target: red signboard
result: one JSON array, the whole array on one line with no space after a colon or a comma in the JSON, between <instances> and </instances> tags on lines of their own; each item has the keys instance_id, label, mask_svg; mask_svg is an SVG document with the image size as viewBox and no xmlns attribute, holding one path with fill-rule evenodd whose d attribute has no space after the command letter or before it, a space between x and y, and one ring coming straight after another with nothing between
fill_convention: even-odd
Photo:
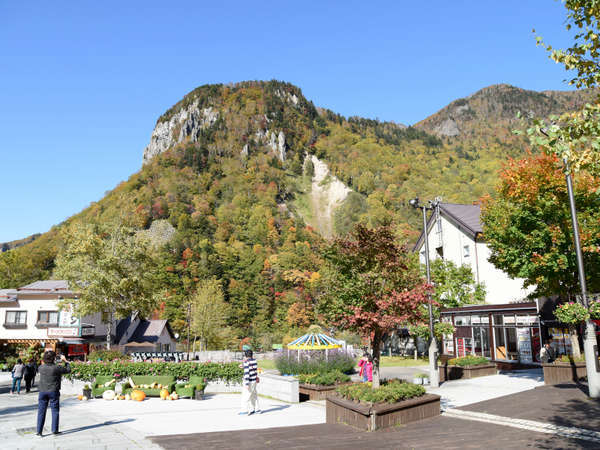
<instances>
[{"instance_id":1,"label":"red signboard","mask_svg":"<svg viewBox=\"0 0 600 450\"><path fill-rule=\"evenodd\" d=\"M67 348L67 355L70 356L84 355L88 354L88 344L69 344Z\"/></svg>"}]
</instances>

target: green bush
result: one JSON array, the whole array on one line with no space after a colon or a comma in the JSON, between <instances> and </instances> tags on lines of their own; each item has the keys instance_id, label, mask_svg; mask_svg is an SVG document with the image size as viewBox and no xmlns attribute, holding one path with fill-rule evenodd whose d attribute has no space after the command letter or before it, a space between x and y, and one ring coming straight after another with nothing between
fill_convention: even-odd
<instances>
[{"instance_id":1,"label":"green bush","mask_svg":"<svg viewBox=\"0 0 600 450\"><path fill-rule=\"evenodd\" d=\"M298 376L299 383L305 384L320 385L331 386L337 384L348 382L350 381L350 377L342 372L336 370L336 371L312 374L303 374Z\"/></svg>"},{"instance_id":2,"label":"green bush","mask_svg":"<svg viewBox=\"0 0 600 450\"><path fill-rule=\"evenodd\" d=\"M374 389L370 383L364 383L340 386L335 391L342 397L349 400L372 404L375 403L393 403L425 395L426 391L423 386L402 382L398 380L394 380L382 384L379 388Z\"/></svg>"},{"instance_id":3,"label":"green bush","mask_svg":"<svg viewBox=\"0 0 600 450\"><path fill-rule=\"evenodd\" d=\"M208 381L214 381L221 380L229 383L242 381L243 370L239 367L239 363L223 363L165 362L135 362L115 360L108 362L95 362L79 363L75 362L71 364L71 372L64 377L86 381L91 381L97 376L111 376L117 379L121 379L136 375L157 376L172 376L179 380L189 380L189 376L198 376Z\"/></svg>"},{"instance_id":4,"label":"green bush","mask_svg":"<svg viewBox=\"0 0 600 450\"><path fill-rule=\"evenodd\" d=\"M337 371L344 373L352 373L356 364L355 359L343 352L331 352L326 360L324 353L311 352L313 353L301 355L300 361L297 360L297 356L293 354L289 356L283 355L275 359L275 365L278 371L284 375L288 374L291 375L310 374L323 373Z\"/></svg>"},{"instance_id":5,"label":"green bush","mask_svg":"<svg viewBox=\"0 0 600 450\"><path fill-rule=\"evenodd\" d=\"M476 365L487 364L490 362L487 358L479 356L468 355L468 356L451 359L448 361L448 365L454 365L462 367L474 366Z\"/></svg>"},{"instance_id":6,"label":"green bush","mask_svg":"<svg viewBox=\"0 0 600 450\"><path fill-rule=\"evenodd\" d=\"M88 357L89 361L103 361L124 360L131 360L131 357L116 350L98 350L90 353Z\"/></svg>"},{"instance_id":7,"label":"green bush","mask_svg":"<svg viewBox=\"0 0 600 450\"><path fill-rule=\"evenodd\" d=\"M571 355L562 355L554 361L557 362L565 363L578 362L585 362L585 356L583 353L581 356L576 358Z\"/></svg>"}]
</instances>

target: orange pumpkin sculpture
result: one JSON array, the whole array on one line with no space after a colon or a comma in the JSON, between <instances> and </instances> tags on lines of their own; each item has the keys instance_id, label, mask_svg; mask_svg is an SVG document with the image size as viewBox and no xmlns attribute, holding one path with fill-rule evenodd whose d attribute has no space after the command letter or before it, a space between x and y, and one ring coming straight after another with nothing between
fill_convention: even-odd
<instances>
[{"instance_id":1,"label":"orange pumpkin sculpture","mask_svg":"<svg viewBox=\"0 0 600 450\"><path fill-rule=\"evenodd\" d=\"M163 401L164 400L170 395L168 390L166 389L162 389L160 392L160 397Z\"/></svg>"},{"instance_id":2,"label":"orange pumpkin sculpture","mask_svg":"<svg viewBox=\"0 0 600 450\"><path fill-rule=\"evenodd\" d=\"M131 399L137 401L142 401L145 399L146 395L143 391L137 390L135 390L131 392Z\"/></svg>"}]
</instances>

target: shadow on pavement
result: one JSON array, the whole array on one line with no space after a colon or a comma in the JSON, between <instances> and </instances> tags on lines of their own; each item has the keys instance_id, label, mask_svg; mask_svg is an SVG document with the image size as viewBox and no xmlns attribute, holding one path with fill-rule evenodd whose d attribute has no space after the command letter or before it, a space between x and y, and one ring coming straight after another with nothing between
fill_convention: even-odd
<instances>
[{"instance_id":1,"label":"shadow on pavement","mask_svg":"<svg viewBox=\"0 0 600 450\"><path fill-rule=\"evenodd\" d=\"M38 409L38 405L36 402L35 404L6 408L0 410L0 416L5 415L17 413L31 411L36 410Z\"/></svg>"},{"instance_id":2,"label":"shadow on pavement","mask_svg":"<svg viewBox=\"0 0 600 450\"><path fill-rule=\"evenodd\" d=\"M107 426L125 423L135 421L135 419L130 418L128 419L109 421L92 425L84 426L70 429L62 431L60 435L65 435L79 432L97 428Z\"/></svg>"},{"instance_id":3,"label":"shadow on pavement","mask_svg":"<svg viewBox=\"0 0 600 450\"><path fill-rule=\"evenodd\" d=\"M290 407L290 405L280 405L282 406L277 406L262 410L262 414L269 413L267 412L272 412L286 409Z\"/></svg>"}]
</instances>

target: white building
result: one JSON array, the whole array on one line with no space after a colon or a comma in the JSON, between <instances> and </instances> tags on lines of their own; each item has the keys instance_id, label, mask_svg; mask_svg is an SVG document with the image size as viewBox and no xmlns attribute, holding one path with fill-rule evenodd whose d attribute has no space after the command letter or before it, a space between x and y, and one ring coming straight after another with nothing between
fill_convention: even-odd
<instances>
[{"instance_id":1,"label":"white building","mask_svg":"<svg viewBox=\"0 0 600 450\"><path fill-rule=\"evenodd\" d=\"M430 259L442 258L454 262L457 266L466 265L470 266L477 282L485 284L486 292L486 303L493 304L505 304L523 299L533 291L532 287L523 289L523 279L512 279L504 272L496 267L489 261L490 251L483 238L483 231L480 219L480 205L441 203L434 210L427 223L427 231ZM421 263L425 264L424 237L422 233L415 246L415 251L419 251Z\"/></svg>"},{"instance_id":2,"label":"white building","mask_svg":"<svg viewBox=\"0 0 600 450\"><path fill-rule=\"evenodd\" d=\"M59 302L64 299L71 299L76 303L78 295L70 290L66 280L45 280L32 283L16 289L0 289L0 344L40 344L48 349L58 350L68 356L84 356L94 347L103 347L106 342L107 328L101 313L80 318L74 315L67 309L59 309ZM145 320L136 316L112 321L111 342L115 349L126 351L174 351L176 342L172 330L166 320Z\"/></svg>"}]
</instances>

